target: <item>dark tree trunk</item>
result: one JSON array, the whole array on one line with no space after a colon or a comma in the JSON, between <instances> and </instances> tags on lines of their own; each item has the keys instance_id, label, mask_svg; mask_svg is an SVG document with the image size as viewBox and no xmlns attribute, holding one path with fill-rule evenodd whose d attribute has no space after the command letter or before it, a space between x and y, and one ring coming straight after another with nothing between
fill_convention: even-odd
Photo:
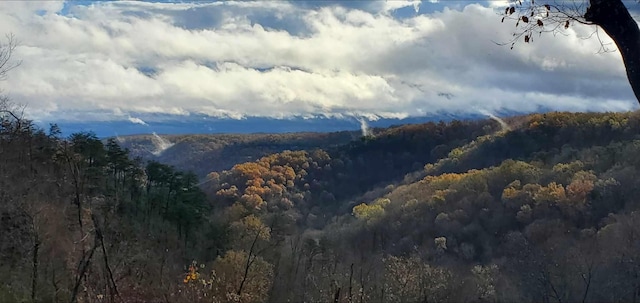
<instances>
[{"instance_id":1,"label":"dark tree trunk","mask_svg":"<svg viewBox=\"0 0 640 303\"><path fill-rule=\"evenodd\" d=\"M39 263L38 258L39 257L38 252L39 254L40 241L39 237L36 233L34 236L33 248L32 263L32 277L31 298L32 302L36 302L37 287L38 277L38 267Z\"/></svg>"},{"instance_id":2,"label":"dark tree trunk","mask_svg":"<svg viewBox=\"0 0 640 303\"><path fill-rule=\"evenodd\" d=\"M629 81L637 100L640 102L640 29L635 21L621 0L590 0L590 5L585 14L585 20L593 23L601 27L613 40L616 44L622 56Z\"/></svg>"}]
</instances>

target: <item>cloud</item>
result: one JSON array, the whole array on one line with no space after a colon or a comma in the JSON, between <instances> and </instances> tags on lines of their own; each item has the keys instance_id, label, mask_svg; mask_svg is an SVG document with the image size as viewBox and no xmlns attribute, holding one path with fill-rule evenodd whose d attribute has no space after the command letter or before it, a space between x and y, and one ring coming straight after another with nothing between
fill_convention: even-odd
<instances>
[{"instance_id":1,"label":"cloud","mask_svg":"<svg viewBox=\"0 0 640 303\"><path fill-rule=\"evenodd\" d=\"M417 0L407 1L401 0L399 1L384 1L384 5L383 6L382 11L388 12L397 10L403 8L408 7L412 7L417 14L419 11L420 5L422 1L419 0L415 1ZM436 2L438 1L430 0L432 2Z\"/></svg>"},{"instance_id":2,"label":"cloud","mask_svg":"<svg viewBox=\"0 0 640 303\"><path fill-rule=\"evenodd\" d=\"M371 117L401 117L443 113L475 113L480 109L491 111L534 111L542 108L577 111L592 110L628 110L638 108L618 53L596 54L600 46L598 39L581 39L590 34L593 28L573 26L562 36L543 35L530 44L518 44L513 50L492 42L509 40L515 24L501 23L495 8L473 3L434 11L431 6L443 7L443 2L396 1L308 2L261 1L173 3L139 2L95 2L88 4L25 1L0 4L0 27L15 34L22 42L15 55L24 63L11 73L8 80L0 84L15 102L27 104L30 116L42 121L69 120L128 120L139 125L159 116L176 115L185 117L201 115L236 118L251 116L283 118L294 116ZM398 11L419 9L419 13L399 16Z\"/></svg>"},{"instance_id":3,"label":"cloud","mask_svg":"<svg viewBox=\"0 0 640 303\"><path fill-rule=\"evenodd\" d=\"M138 124L146 126L148 126L148 124L140 118L134 117L129 116L128 119L131 123Z\"/></svg>"}]
</instances>

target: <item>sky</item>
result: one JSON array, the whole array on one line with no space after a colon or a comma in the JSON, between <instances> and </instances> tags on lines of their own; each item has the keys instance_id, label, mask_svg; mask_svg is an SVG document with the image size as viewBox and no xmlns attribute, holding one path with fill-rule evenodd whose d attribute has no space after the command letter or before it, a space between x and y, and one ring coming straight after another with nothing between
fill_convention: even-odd
<instances>
[{"instance_id":1,"label":"sky","mask_svg":"<svg viewBox=\"0 0 640 303\"><path fill-rule=\"evenodd\" d=\"M620 55L603 32L598 32L602 42L613 52L599 53L601 42L593 37L594 27L575 25L557 35L545 34L535 38L534 43L517 43L513 49L500 43L509 42L515 29L514 22L500 22L505 1L290 1L185 2L155 1L6 1L0 1L0 34L13 34L20 42L14 57L22 62L0 85L0 89L16 103L26 105L27 116L39 123L64 122L75 125L135 125L148 128L172 121L195 124L212 119L299 119L330 118L359 120L398 119L428 116L510 112L521 113L552 110L569 111L625 111L638 109L638 104L627 81Z\"/></svg>"}]
</instances>

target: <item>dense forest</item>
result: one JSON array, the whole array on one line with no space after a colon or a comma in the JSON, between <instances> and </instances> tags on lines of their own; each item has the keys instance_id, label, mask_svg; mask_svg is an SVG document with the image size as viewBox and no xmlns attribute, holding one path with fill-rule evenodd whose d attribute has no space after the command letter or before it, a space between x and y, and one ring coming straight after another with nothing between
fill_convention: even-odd
<instances>
[{"instance_id":1,"label":"dense forest","mask_svg":"<svg viewBox=\"0 0 640 303\"><path fill-rule=\"evenodd\" d=\"M355 139L351 133L290 135L275 138L270 155L252 145L257 139L234 137L218 140L212 157L225 157L224 149L233 150L237 160L217 159L216 165L199 161L197 174L188 163L169 163L153 157L140 158L113 138L101 139L90 133L77 133L63 139L55 124L46 132L27 120L4 114L0 128L0 199L0 302L495 302L567 302L640 301L640 183L640 112L624 113L547 113L507 118L505 125L494 120L434 122L375 130L374 135ZM264 134L256 144L268 146L270 137ZM199 154L209 152L201 142ZM207 141L194 135L191 141Z\"/></svg>"}]
</instances>

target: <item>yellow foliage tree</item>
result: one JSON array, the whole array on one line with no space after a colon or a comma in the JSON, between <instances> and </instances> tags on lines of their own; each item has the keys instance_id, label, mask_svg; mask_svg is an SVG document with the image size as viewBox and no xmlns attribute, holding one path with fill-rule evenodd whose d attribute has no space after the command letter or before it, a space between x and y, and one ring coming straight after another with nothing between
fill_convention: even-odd
<instances>
[{"instance_id":1,"label":"yellow foliage tree","mask_svg":"<svg viewBox=\"0 0 640 303\"><path fill-rule=\"evenodd\" d=\"M251 244L246 241L252 242L256 238L262 241L266 241L270 240L271 235L271 231L269 227L265 225L257 216L253 215L248 215L240 220L232 223L231 226L232 235L236 235L236 245L242 247L246 247Z\"/></svg>"},{"instance_id":2,"label":"yellow foliage tree","mask_svg":"<svg viewBox=\"0 0 640 303\"><path fill-rule=\"evenodd\" d=\"M384 216L385 212L384 207L390 203L390 200L385 198L386 199L379 199L375 202L369 205L362 203L358 205L353 208L353 214L357 219L361 220L370 225L374 224Z\"/></svg>"},{"instance_id":3,"label":"yellow foliage tree","mask_svg":"<svg viewBox=\"0 0 640 303\"><path fill-rule=\"evenodd\" d=\"M268 292L271 286L273 275L273 266L258 255L250 255L244 251L234 250L228 250L223 257L217 258L213 265L213 273L212 294L214 302L231 302L250 303L265 302L268 297Z\"/></svg>"}]
</instances>

